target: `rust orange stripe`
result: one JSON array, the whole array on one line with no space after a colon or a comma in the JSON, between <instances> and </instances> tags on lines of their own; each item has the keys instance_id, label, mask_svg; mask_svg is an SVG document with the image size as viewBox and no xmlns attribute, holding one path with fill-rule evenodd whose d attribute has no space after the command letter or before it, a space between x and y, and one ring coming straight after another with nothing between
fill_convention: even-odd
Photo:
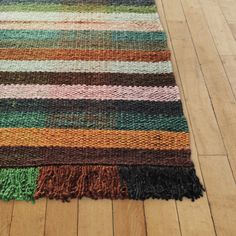
<instances>
[{"instance_id":1,"label":"rust orange stripe","mask_svg":"<svg viewBox=\"0 0 236 236\"><path fill-rule=\"evenodd\" d=\"M105 60L132 61L142 61L151 62L166 61L170 60L170 51L139 51L131 50L127 51L121 50L87 50L65 49L24 49L6 48L2 48L0 51L0 59L5 60L94 60L100 60L107 61Z\"/></svg>"},{"instance_id":2,"label":"rust orange stripe","mask_svg":"<svg viewBox=\"0 0 236 236\"><path fill-rule=\"evenodd\" d=\"M152 131L134 131L112 130L96 130L74 129L52 129L18 128L0 128L0 146L49 146L72 147L117 148L129 148L163 150L189 149L189 133L183 132Z\"/></svg>"}]
</instances>

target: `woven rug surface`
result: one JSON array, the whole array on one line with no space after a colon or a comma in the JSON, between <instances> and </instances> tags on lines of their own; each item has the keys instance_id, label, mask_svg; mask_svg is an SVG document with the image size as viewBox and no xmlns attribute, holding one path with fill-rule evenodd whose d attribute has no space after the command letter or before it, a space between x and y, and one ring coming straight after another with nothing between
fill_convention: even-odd
<instances>
[{"instance_id":1,"label":"woven rug surface","mask_svg":"<svg viewBox=\"0 0 236 236\"><path fill-rule=\"evenodd\" d=\"M44 197L66 201L72 198L89 197L95 199L101 198L116 199L145 199L149 198L176 199L189 198L193 200L202 196L203 188L196 175L191 156L188 125L184 116L179 91L174 76L170 59L170 52L167 45L167 35L163 30L154 0L0 0L0 198L6 200L14 199L21 200L33 200Z\"/></svg>"}]
</instances>

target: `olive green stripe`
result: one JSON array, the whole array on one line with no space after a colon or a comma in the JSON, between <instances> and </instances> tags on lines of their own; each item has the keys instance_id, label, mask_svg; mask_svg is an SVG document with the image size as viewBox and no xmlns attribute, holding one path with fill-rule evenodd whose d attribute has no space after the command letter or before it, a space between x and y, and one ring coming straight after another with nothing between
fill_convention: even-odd
<instances>
[{"instance_id":1,"label":"olive green stripe","mask_svg":"<svg viewBox=\"0 0 236 236\"><path fill-rule=\"evenodd\" d=\"M100 12L109 13L118 12L141 13L154 13L157 11L155 5L147 6L133 6L121 5L117 6L111 5L105 5L89 4L73 5L51 4L38 4L34 3L36 4L12 4L0 5L0 11L38 11L47 12L51 11L62 12Z\"/></svg>"},{"instance_id":2,"label":"olive green stripe","mask_svg":"<svg viewBox=\"0 0 236 236\"><path fill-rule=\"evenodd\" d=\"M118 50L138 50L151 51L168 50L167 43L165 42L150 42L146 43L142 42L113 42L105 41L101 42L81 40L82 41L71 41L63 42L63 40L53 41L52 39L51 41L45 40L44 41L30 40L25 41L19 40L0 40L0 47L3 48L52 48L75 49L83 49L94 50L92 49L101 50L111 49Z\"/></svg>"},{"instance_id":3,"label":"olive green stripe","mask_svg":"<svg viewBox=\"0 0 236 236\"><path fill-rule=\"evenodd\" d=\"M124 112L120 113L116 112L104 113L96 113L86 111L88 112L68 113L59 113L57 114L53 113L31 112L15 112L3 113L0 117L0 128L7 128L11 127L18 128L71 128L98 129L128 130L154 130L175 131L179 131L188 132L188 126L186 120L183 116L177 116L170 117L159 115L153 115L143 114Z\"/></svg>"}]
</instances>

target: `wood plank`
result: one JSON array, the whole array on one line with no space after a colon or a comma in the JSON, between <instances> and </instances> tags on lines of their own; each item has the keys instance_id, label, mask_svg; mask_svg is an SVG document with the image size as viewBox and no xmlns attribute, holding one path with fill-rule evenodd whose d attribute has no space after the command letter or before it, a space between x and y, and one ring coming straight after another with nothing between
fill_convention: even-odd
<instances>
[{"instance_id":1,"label":"wood plank","mask_svg":"<svg viewBox=\"0 0 236 236\"><path fill-rule=\"evenodd\" d=\"M9 201L9 202L0 200L0 235L3 236L8 236L10 231L11 222L13 206L14 206L14 201Z\"/></svg>"},{"instance_id":2,"label":"wood plank","mask_svg":"<svg viewBox=\"0 0 236 236\"><path fill-rule=\"evenodd\" d=\"M177 202L177 205L181 230L183 236L213 236L215 235L214 226L214 225L211 218L211 214L206 196L203 196L205 197L199 199L194 202L188 199L185 199L185 200L181 202Z\"/></svg>"},{"instance_id":3,"label":"wood plank","mask_svg":"<svg viewBox=\"0 0 236 236\"><path fill-rule=\"evenodd\" d=\"M205 15L207 21L215 42L220 55L236 55L236 43L233 36L231 31L218 4L217 0L200 0L201 5Z\"/></svg>"},{"instance_id":4,"label":"wood plank","mask_svg":"<svg viewBox=\"0 0 236 236\"><path fill-rule=\"evenodd\" d=\"M232 33L236 41L236 21L233 22L230 22L228 23Z\"/></svg>"},{"instance_id":5,"label":"wood plank","mask_svg":"<svg viewBox=\"0 0 236 236\"><path fill-rule=\"evenodd\" d=\"M236 95L236 55L232 56L221 56L223 65L224 65L225 70L228 78L230 82L230 83L235 95Z\"/></svg>"},{"instance_id":6,"label":"wood plank","mask_svg":"<svg viewBox=\"0 0 236 236\"><path fill-rule=\"evenodd\" d=\"M68 203L62 203L62 201L58 200L48 200L47 205L46 215L45 230L45 235L48 236L66 236L64 235L76 236L77 234L78 211L78 201L77 199L73 199Z\"/></svg>"},{"instance_id":7,"label":"wood plank","mask_svg":"<svg viewBox=\"0 0 236 236\"><path fill-rule=\"evenodd\" d=\"M146 234L144 210L143 203L142 201L126 200L114 200L113 203L114 225L114 235L117 236L145 236Z\"/></svg>"},{"instance_id":8,"label":"wood plank","mask_svg":"<svg viewBox=\"0 0 236 236\"><path fill-rule=\"evenodd\" d=\"M43 236L44 234L45 217L46 205L46 200L44 199L40 199L34 204L30 202L20 201L16 201L14 202L14 206L12 220L11 226L10 233L11 236Z\"/></svg>"},{"instance_id":9,"label":"wood plank","mask_svg":"<svg viewBox=\"0 0 236 236\"><path fill-rule=\"evenodd\" d=\"M163 1L165 12L172 43L182 83L184 95L188 110L193 130L195 134L196 144L200 154L208 153L208 155L221 154L225 154L225 149L216 119L205 83L193 45L186 21L184 20L183 13L181 6L177 1L165 0L167 1ZM177 11L174 13L173 7Z\"/></svg>"},{"instance_id":10,"label":"wood plank","mask_svg":"<svg viewBox=\"0 0 236 236\"><path fill-rule=\"evenodd\" d=\"M235 143L236 137L236 124L235 120L236 114L236 102L226 102L222 101L219 99L215 108L218 120L222 133L227 150L229 159L230 161L231 168L233 172L234 176L235 179L236 177L236 147ZM223 95L219 95L220 97Z\"/></svg>"},{"instance_id":11,"label":"wood plank","mask_svg":"<svg viewBox=\"0 0 236 236\"><path fill-rule=\"evenodd\" d=\"M100 236L109 236L113 235L112 211L112 201L110 200L94 200L85 198L79 201L79 212L78 231L78 235L81 236L95 236L93 235Z\"/></svg>"},{"instance_id":12,"label":"wood plank","mask_svg":"<svg viewBox=\"0 0 236 236\"><path fill-rule=\"evenodd\" d=\"M236 199L236 191L235 184L230 167L227 156L205 156L200 158L201 167L203 172L203 176L204 178L211 207L212 215L214 220L217 233L218 236L232 236L236 235L236 229L235 225L236 221L236 207L235 203Z\"/></svg>"},{"instance_id":13,"label":"wood plank","mask_svg":"<svg viewBox=\"0 0 236 236\"><path fill-rule=\"evenodd\" d=\"M234 0L218 0L218 3L224 15L224 16L228 22L231 21L236 21L236 1Z\"/></svg>"},{"instance_id":14,"label":"wood plank","mask_svg":"<svg viewBox=\"0 0 236 236\"><path fill-rule=\"evenodd\" d=\"M150 236L173 236L171 235L179 236L181 235L179 226L178 217L176 209L176 205L174 200L167 201L163 200L153 200L149 199L151 200L145 200L144 204L145 208L145 213L147 225L147 235Z\"/></svg>"}]
</instances>

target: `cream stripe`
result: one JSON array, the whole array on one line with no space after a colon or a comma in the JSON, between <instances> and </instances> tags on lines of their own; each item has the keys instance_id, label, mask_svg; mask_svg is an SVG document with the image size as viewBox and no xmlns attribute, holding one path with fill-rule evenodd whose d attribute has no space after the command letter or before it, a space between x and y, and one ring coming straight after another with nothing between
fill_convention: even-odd
<instances>
[{"instance_id":1,"label":"cream stripe","mask_svg":"<svg viewBox=\"0 0 236 236\"><path fill-rule=\"evenodd\" d=\"M0 21L54 21L58 22L69 21L132 21L130 22L139 21L144 21L157 22L157 24L160 22L159 17L157 13L144 14L134 13L80 13L60 12L1 12L0 17Z\"/></svg>"},{"instance_id":2,"label":"cream stripe","mask_svg":"<svg viewBox=\"0 0 236 236\"><path fill-rule=\"evenodd\" d=\"M41 71L50 72L102 72L125 73L169 73L173 72L171 63L170 61L158 62L154 63L144 62L136 62L102 61L66 61L62 60L40 61L36 61L0 60L0 71L20 72L33 72L33 71L37 72Z\"/></svg>"},{"instance_id":3,"label":"cream stripe","mask_svg":"<svg viewBox=\"0 0 236 236\"><path fill-rule=\"evenodd\" d=\"M148 32L159 31L163 31L161 24L148 22L138 21L140 22L134 22L112 21L90 22L8 22L0 21L0 30L102 30L133 31L141 31ZM44 20L47 21L47 19Z\"/></svg>"}]
</instances>

